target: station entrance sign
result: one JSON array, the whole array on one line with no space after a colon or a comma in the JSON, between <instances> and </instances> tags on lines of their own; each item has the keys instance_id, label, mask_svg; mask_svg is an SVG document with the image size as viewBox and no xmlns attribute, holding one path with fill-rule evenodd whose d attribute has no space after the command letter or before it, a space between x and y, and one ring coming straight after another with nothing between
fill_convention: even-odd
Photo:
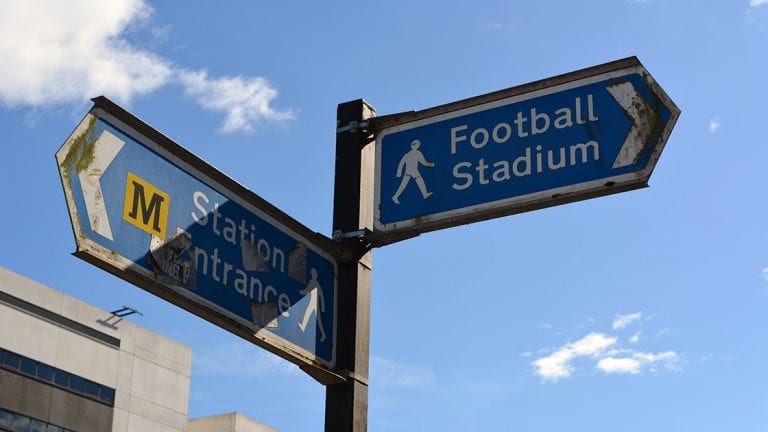
<instances>
[{"instance_id":1,"label":"station entrance sign","mask_svg":"<svg viewBox=\"0 0 768 432\"><path fill-rule=\"evenodd\" d=\"M447 105L381 120L377 127L374 211L374 228L379 234L406 231L423 232L644 187L679 115L679 110L635 57L626 59Z\"/></svg>"},{"instance_id":2,"label":"station entrance sign","mask_svg":"<svg viewBox=\"0 0 768 432\"><path fill-rule=\"evenodd\" d=\"M105 98L101 96L56 155L77 244L76 255L257 344L305 368L331 371L335 362L337 283L338 265L331 240L310 230Z\"/></svg>"}]
</instances>

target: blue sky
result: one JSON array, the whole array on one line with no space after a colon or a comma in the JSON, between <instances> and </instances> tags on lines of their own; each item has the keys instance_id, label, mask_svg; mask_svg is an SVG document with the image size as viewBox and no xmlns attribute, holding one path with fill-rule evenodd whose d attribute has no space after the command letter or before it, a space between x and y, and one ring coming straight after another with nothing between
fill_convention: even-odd
<instances>
[{"instance_id":1,"label":"blue sky","mask_svg":"<svg viewBox=\"0 0 768 432\"><path fill-rule=\"evenodd\" d=\"M0 7L0 127L4 134L0 171L2 194L0 264L107 310L129 304L144 313L132 321L192 346L194 354L190 406L192 418L236 410L283 431L321 430L324 410L324 388L290 364L71 256L75 245L53 155L90 107L89 98L103 94L122 104L139 117L314 230L331 234L336 104L360 97L370 102L381 115L429 107L630 56L636 55L683 112L650 180L650 188L431 233L374 251L369 427L370 431L575 430L765 431L768 427L768 317L768 205L762 191L768 182L765 99L768 94L768 1L616 0L527 2L475 1L357 3L234 1L224 3L117 0L108 3L2 0Z\"/></svg>"}]
</instances>

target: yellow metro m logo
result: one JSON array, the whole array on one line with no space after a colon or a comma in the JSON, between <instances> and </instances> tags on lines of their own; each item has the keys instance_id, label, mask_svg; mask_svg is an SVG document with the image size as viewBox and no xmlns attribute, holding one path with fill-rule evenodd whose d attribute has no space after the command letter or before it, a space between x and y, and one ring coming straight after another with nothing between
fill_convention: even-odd
<instances>
[{"instance_id":1,"label":"yellow metro m logo","mask_svg":"<svg viewBox=\"0 0 768 432\"><path fill-rule=\"evenodd\" d=\"M123 219L148 233L156 236L164 240L166 236L170 199L169 195L153 185L149 183L132 173L128 171L126 186L124 204Z\"/></svg>"}]
</instances>

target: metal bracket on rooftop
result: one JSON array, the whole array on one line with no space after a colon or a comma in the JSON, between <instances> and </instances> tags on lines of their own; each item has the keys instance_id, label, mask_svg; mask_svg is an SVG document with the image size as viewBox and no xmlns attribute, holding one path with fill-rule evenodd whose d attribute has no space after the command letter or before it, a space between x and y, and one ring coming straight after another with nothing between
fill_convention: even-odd
<instances>
[{"instance_id":1,"label":"metal bracket on rooftop","mask_svg":"<svg viewBox=\"0 0 768 432\"><path fill-rule=\"evenodd\" d=\"M120 309L119 309L109 312L114 316L116 316L122 318L133 314L137 314L141 316L143 316L143 314L137 310L131 307L124 306Z\"/></svg>"}]
</instances>

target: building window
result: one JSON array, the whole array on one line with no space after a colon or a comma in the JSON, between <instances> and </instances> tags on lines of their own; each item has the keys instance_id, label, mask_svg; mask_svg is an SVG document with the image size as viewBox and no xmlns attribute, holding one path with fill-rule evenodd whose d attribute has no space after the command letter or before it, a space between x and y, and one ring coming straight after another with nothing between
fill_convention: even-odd
<instances>
[{"instance_id":1,"label":"building window","mask_svg":"<svg viewBox=\"0 0 768 432\"><path fill-rule=\"evenodd\" d=\"M74 375L70 375L69 384L69 389L77 393L84 393L85 384L85 380L78 376Z\"/></svg>"},{"instance_id":2,"label":"building window","mask_svg":"<svg viewBox=\"0 0 768 432\"><path fill-rule=\"evenodd\" d=\"M66 388L68 385L70 373L60 370L56 369L53 372L53 382L57 385Z\"/></svg>"},{"instance_id":3,"label":"building window","mask_svg":"<svg viewBox=\"0 0 768 432\"><path fill-rule=\"evenodd\" d=\"M85 381L84 384L84 392L94 398L98 398L99 396L99 388L102 387L98 384L90 381Z\"/></svg>"},{"instance_id":4,"label":"building window","mask_svg":"<svg viewBox=\"0 0 768 432\"><path fill-rule=\"evenodd\" d=\"M7 351L3 352L3 365L10 368L14 369L18 369L20 364L20 360L19 356L14 353Z\"/></svg>"},{"instance_id":5,"label":"building window","mask_svg":"<svg viewBox=\"0 0 768 432\"><path fill-rule=\"evenodd\" d=\"M44 381L49 381L49 382L53 380L53 368L47 365L41 364L39 364L37 370L37 377Z\"/></svg>"},{"instance_id":6,"label":"building window","mask_svg":"<svg viewBox=\"0 0 768 432\"><path fill-rule=\"evenodd\" d=\"M114 407L115 390L106 386L99 384L76 375L4 349L0 348L0 368L13 371L79 394ZM30 425L31 431L38 431ZM50 429L57 432L55 429Z\"/></svg>"},{"instance_id":7,"label":"building window","mask_svg":"<svg viewBox=\"0 0 768 432\"><path fill-rule=\"evenodd\" d=\"M48 425L47 423L39 420L34 419L30 419L29 432L46 432L47 427Z\"/></svg>"},{"instance_id":8,"label":"building window","mask_svg":"<svg viewBox=\"0 0 768 432\"><path fill-rule=\"evenodd\" d=\"M36 375L37 366L37 362L29 358L24 357L20 359L20 368L21 372L30 375Z\"/></svg>"},{"instance_id":9,"label":"building window","mask_svg":"<svg viewBox=\"0 0 768 432\"><path fill-rule=\"evenodd\" d=\"M27 416L0 408L0 431L21 432L75 432L68 429L53 425L40 420L31 418Z\"/></svg>"},{"instance_id":10,"label":"building window","mask_svg":"<svg viewBox=\"0 0 768 432\"><path fill-rule=\"evenodd\" d=\"M102 386L100 389L99 399L106 403L110 405L114 405L115 391L116 390L106 387Z\"/></svg>"}]
</instances>

